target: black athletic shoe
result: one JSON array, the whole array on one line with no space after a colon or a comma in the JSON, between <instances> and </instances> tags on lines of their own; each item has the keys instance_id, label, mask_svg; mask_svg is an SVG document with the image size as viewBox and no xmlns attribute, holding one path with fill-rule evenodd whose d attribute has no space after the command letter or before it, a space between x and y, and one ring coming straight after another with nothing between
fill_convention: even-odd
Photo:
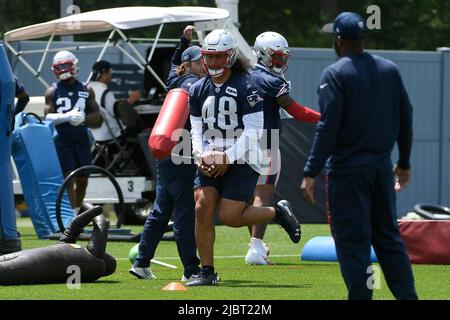
<instances>
[{"instance_id":1,"label":"black athletic shoe","mask_svg":"<svg viewBox=\"0 0 450 320\"><path fill-rule=\"evenodd\" d=\"M285 200L280 200L275 207L279 209L278 214L276 217L275 222L279 224L287 232L291 239L295 243L299 243L301 236L301 226L294 214L289 202Z\"/></svg>"},{"instance_id":2,"label":"black athletic shoe","mask_svg":"<svg viewBox=\"0 0 450 320\"><path fill-rule=\"evenodd\" d=\"M186 286L210 286L217 285L219 281L218 274L209 272L202 269L195 278L187 282Z\"/></svg>"}]
</instances>

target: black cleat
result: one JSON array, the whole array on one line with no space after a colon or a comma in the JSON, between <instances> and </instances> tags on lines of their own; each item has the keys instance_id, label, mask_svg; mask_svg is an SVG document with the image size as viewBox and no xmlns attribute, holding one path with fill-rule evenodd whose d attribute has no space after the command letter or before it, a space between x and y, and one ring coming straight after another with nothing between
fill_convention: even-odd
<instances>
[{"instance_id":1,"label":"black cleat","mask_svg":"<svg viewBox=\"0 0 450 320\"><path fill-rule=\"evenodd\" d=\"M291 239L295 243L299 243L301 236L301 226L294 214L289 202L285 200L280 200L275 206L278 211L275 221L277 223L287 232Z\"/></svg>"},{"instance_id":2,"label":"black cleat","mask_svg":"<svg viewBox=\"0 0 450 320\"><path fill-rule=\"evenodd\" d=\"M191 277L192 278L194 278L188 282L187 282L186 286L213 286L218 284L219 280L218 274L209 272L202 269L195 278Z\"/></svg>"}]
</instances>

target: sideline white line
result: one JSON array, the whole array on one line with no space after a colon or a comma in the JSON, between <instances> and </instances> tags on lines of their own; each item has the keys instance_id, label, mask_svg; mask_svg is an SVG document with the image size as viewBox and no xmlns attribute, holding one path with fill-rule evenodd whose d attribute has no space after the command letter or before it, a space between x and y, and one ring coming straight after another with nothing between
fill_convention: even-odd
<instances>
[{"instance_id":1,"label":"sideline white line","mask_svg":"<svg viewBox=\"0 0 450 320\"><path fill-rule=\"evenodd\" d=\"M243 255L238 255L234 256L216 256L213 258L218 259L230 259L245 258L245 256ZM299 253L294 255L290 254L292 255L269 255L269 258L274 258L293 257L300 257ZM158 257L157 260L178 260L181 258L177 257ZM128 260L128 258L117 258L115 259L120 261L124 260Z\"/></svg>"},{"instance_id":2,"label":"sideline white line","mask_svg":"<svg viewBox=\"0 0 450 320\"><path fill-rule=\"evenodd\" d=\"M165 263L162 262L154 259L153 260L152 258L151 263L156 264L169 268L173 269L177 269L177 267L176 266Z\"/></svg>"}]
</instances>

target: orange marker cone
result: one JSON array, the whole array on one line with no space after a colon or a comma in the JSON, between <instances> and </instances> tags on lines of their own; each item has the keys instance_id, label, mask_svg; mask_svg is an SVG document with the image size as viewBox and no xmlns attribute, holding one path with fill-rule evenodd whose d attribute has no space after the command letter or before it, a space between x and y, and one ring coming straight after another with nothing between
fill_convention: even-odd
<instances>
[{"instance_id":1,"label":"orange marker cone","mask_svg":"<svg viewBox=\"0 0 450 320\"><path fill-rule=\"evenodd\" d=\"M171 282L173 283L169 283L165 288L164 286L163 291L187 291L187 288L181 284L177 282Z\"/></svg>"}]
</instances>

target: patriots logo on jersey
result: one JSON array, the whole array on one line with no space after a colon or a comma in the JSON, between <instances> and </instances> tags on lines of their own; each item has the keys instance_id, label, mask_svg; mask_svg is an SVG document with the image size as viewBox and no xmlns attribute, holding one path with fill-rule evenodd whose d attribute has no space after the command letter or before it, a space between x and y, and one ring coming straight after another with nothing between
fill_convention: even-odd
<instances>
[{"instance_id":1,"label":"patriots logo on jersey","mask_svg":"<svg viewBox=\"0 0 450 320\"><path fill-rule=\"evenodd\" d=\"M247 97L248 102L251 107L254 107L258 102L263 101L263 98L256 92L258 91L254 91L252 95L248 96Z\"/></svg>"}]
</instances>

